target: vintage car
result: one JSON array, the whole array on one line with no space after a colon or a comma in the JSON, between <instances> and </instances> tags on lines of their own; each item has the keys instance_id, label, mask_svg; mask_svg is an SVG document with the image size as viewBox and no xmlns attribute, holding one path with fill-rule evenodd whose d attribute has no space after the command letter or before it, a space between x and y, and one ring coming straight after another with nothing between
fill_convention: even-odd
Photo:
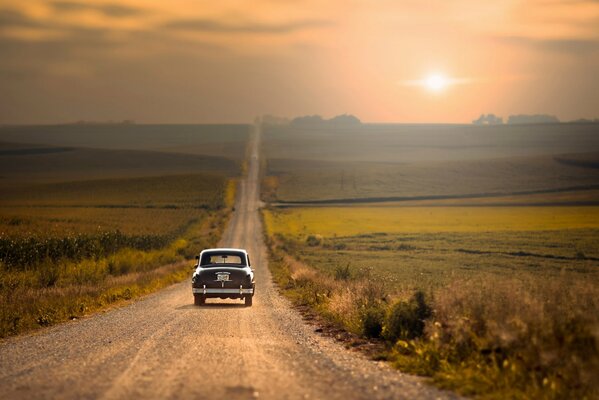
<instances>
[{"instance_id":1,"label":"vintage car","mask_svg":"<svg viewBox=\"0 0 599 400\"><path fill-rule=\"evenodd\" d=\"M254 274L247 251L243 249L221 248L203 250L196 258L197 262L192 278L192 289L195 305L204 305L207 298L236 299L244 299L246 306L251 306L255 289Z\"/></svg>"}]
</instances>

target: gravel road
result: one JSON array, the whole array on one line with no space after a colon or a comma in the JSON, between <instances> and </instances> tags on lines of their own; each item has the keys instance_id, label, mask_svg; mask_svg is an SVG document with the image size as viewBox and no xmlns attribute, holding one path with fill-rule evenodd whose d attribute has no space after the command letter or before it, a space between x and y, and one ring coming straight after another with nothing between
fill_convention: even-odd
<instances>
[{"instance_id":1,"label":"gravel road","mask_svg":"<svg viewBox=\"0 0 599 400\"><path fill-rule=\"evenodd\" d=\"M271 281L258 211L259 203L259 132L253 135L248 175L241 183L235 212L222 240L221 246L248 248L256 271L257 291L253 307L246 308L241 301L212 299L203 307L194 307L189 280L175 285L124 307L50 328L32 335L8 339L0 343L0 399L136 399L250 399L255 398L278 399L442 399L458 397L427 385L419 378L402 374L389 368L385 363L371 361L314 332L276 291Z\"/></svg>"}]
</instances>

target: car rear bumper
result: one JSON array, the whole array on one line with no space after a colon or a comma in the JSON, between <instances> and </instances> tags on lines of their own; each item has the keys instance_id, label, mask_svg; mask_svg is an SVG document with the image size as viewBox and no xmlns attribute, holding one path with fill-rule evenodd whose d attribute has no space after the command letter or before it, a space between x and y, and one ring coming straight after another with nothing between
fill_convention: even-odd
<instances>
[{"instance_id":1,"label":"car rear bumper","mask_svg":"<svg viewBox=\"0 0 599 400\"><path fill-rule=\"evenodd\" d=\"M251 288L242 288L244 287L236 288L208 288L202 287L204 288L192 288L193 294L197 294L212 295L216 294L231 295L246 295L248 294L253 295L255 289Z\"/></svg>"}]
</instances>

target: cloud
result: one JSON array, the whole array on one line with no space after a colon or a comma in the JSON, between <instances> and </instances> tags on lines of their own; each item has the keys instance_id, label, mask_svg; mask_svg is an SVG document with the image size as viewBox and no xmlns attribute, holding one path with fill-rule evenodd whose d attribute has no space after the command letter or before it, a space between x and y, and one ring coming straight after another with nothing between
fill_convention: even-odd
<instances>
[{"instance_id":1,"label":"cloud","mask_svg":"<svg viewBox=\"0 0 599 400\"><path fill-rule=\"evenodd\" d=\"M550 51L569 54L579 56L583 56L594 53L599 52L599 39L537 39L518 36L507 36L505 37L500 37L499 40L506 43L530 47L543 51Z\"/></svg>"},{"instance_id":2,"label":"cloud","mask_svg":"<svg viewBox=\"0 0 599 400\"><path fill-rule=\"evenodd\" d=\"M13 27L17 26L20 27L39 27L40 24L36 21L29 18L22 13L18 11L12 10L0 10L0 27Z\"/></svg>"},{"instance_id":3,"label":"cloud","mask_svg":"<svg viewBox=\"0 0 599 400\"><path fill-rule=\"evenodd\" d=\"M180 19L167 22L163 27L173 30L181 30L201 32L224 33L233 33L248 34L252 33L259 34L271 34L288 33L313 28L319 28L329 26L329 22L322 20L307 20L277 24L271 24L252 22L232 23L219 21L212 19Z\"/></svg>"},{"instance_id":4,"label":"cloud","mask_svg":"<svg viewBox=\"0 0 599 400\"><path fill-rule=\"evenodd\" d=\"M90 10L99 12L107 16L117 18L134 16L146 13L146 11L139 8L135 8L114 3L106 4L93 4L71 1L56 1L52 3L52 7L57 11L62 12L73 12Z\"/></svg>"},{"instance_id":5,"label":"cloud","mask_svg":"<svg viewBox=\"0 0 599 400\"><path fill-rule=\"evenodd\" d=\"M63 23L49 19L41 20L35 19L17 11L5 10L0 11L0 24L4 29L0 31L0 39L3 45L9 43L36 42L39 43L61 43L65 46L72 47L76 46L85 47L104 45L114 42L114 38L109 37L110 30L105 28L78 26Z\"/></svg>"}]
</instances>

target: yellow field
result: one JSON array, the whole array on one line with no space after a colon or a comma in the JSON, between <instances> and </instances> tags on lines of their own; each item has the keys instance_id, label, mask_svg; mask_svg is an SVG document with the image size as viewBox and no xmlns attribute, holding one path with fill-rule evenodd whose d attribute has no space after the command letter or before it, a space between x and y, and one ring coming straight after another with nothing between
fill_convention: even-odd
<instances>
[{"instance_id":1,"label":"yellow field","mask_svg":"<svg viewBox=\"0 0 599 400\"><path fill-rule=\"evenodd\" d=\"M469 232L512 231L538 231L589 228L599 228L599 206L579 207L570 206L560 207L542 207L532 206L530 207L342 207L302 208L279 210L268 210L264 212L266 227L269 235L280 234L301 236L311 234L318 234L326 237L345 236L378 232L395 233Z\"/></svg>"},{"instance_id":2,"label":"yellow field","mask_svg":"<svg viewBox=\"0 0 599 400\"><path fill-rule=\"evenodd\" d=\"M103 232L119 231L128 235L145 235L168 234L172 233L191 220L206 216L204 211L189 208L171 209L147 208L100 208L78 207L4 207L0 206L0 236L21 237L37 236L42 237L60 237L79 234L96 234Z\"/></svg>"}]
</instances>

